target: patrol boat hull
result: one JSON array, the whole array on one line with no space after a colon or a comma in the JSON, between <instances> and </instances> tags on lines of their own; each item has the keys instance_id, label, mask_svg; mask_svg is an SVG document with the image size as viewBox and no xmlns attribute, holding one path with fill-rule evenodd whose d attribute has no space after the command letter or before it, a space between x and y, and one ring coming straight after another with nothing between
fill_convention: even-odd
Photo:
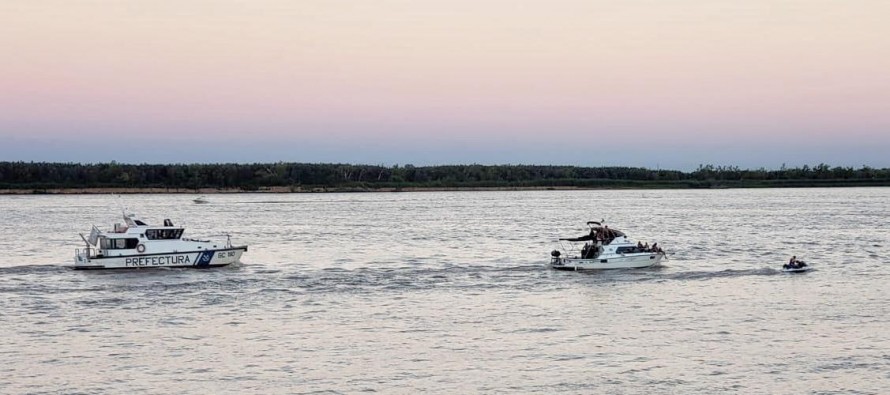
<instances>
[{"instance_id":1,"label":"patrol boat hull","mask_svg":"<svg viewBox=\"0 0 890 395\"><path fill-rule=\"evenodd\" d=\"M114 256L96 256L90 257L88 252L78 250L75 256L75 262L74 269L121 269L144 268L204 268L226 266L238 262L242 254L247 251L247 246L222 249L167 253L118 255Z\"/></svg>"}]
</instances>

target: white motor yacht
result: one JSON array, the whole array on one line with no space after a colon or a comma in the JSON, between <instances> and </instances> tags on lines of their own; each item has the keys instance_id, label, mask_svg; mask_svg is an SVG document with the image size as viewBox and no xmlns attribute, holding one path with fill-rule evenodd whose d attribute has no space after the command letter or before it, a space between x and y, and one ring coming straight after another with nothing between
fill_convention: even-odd
<instances>
[{"instance_id":1,"label":"white motor yacht","mask_svg":"<svg viewBox=\"0 0 890 395\"><path fill-rule=\"evenodd\" d=\"M584 270L642 268L658 265L667 256L656 244L648 248L629 238L622 232L608 227L597 221L589 221L590 234L575 238L563 238L559 239L562 250L552 250L551 255L550 266L555 269L566 270ZM569 242L568 247L562 242Z\"/></svg>"}]
</instances>

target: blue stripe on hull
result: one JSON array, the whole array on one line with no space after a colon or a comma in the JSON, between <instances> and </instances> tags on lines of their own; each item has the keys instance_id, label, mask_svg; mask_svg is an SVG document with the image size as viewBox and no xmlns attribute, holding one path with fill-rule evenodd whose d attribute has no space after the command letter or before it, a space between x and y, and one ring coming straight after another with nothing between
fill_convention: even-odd
<instances>
[{"instance_id":1,"label":"blue stripe on hull","mask_svg":"<svg viewBox=\"0 0 890 395\"><path fill-rule=\"evenodd\" d=\"M216 251L211 250L207 250L200 253L197 259L196 258L195 266L202 267L206 267L210 266L210 264Z\"/></svg>"}]
</instances>

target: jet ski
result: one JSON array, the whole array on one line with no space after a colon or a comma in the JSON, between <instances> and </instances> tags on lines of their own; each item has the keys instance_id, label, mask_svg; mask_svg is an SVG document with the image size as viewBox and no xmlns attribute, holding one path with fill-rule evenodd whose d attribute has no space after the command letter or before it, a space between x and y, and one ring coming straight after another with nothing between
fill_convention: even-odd
<instances>
[{"instance_id":1,"label":"jet ski","mask_svg":"<svg viewBox=\"0 0 890 395\"><path fill-rule=\"evenodd\" d=\"M812 270L812 267L803 261L798 260L794 263L783 264L782 271L788 273L797 273L806 272Z\"/></svg>"}]
</instances>

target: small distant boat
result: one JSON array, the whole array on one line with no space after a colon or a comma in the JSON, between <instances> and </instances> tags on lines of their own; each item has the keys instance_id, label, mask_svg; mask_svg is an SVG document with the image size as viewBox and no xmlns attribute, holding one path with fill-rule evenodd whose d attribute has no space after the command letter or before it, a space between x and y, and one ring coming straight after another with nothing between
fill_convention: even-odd
<instances>
[{"instance_id":1,"label":"small distant boat","mask_svg":"<svg viewBox=\"0 0 890 395\"><path fill-rule=\"evenodd\" d=\"M163 267L172 268L202 268L228 265L239 261L242 254L247 251L248 246L233 246L229 237L223 242L182 238L184 228L176 226L169 219L165 219L163 226L152 226L124 211L124 224L115 224L113 231L105 232L93 226L89 237L80 235L86 244L85 249L75 249L74 269L107 269Z\"/></svg>"},{"instance_id":2,"label":"small distant boat","mask_svg":"<svg viewBox=\"0 0 890 395\"><path fill-rule=\"evenodd\" d=\"M590 234L575 238L563 238L559 239L563 251L555 250L551 252L550 266L555 269L562 270L591 270L637 268L644 268L657 265L667 255L655 244L650 248L641 247L639 243L630 239L621 231L609 228L596 221L589 221ZM570 243L569 249L562 245L563 240ZM583 243L579 249L577 243Z\"/></svg>"},{"instance_id":3,"label":"small distant boat","mask_svg":"<svg viewBox=\"0 0 890 395\"><path fill-rule=\"evenodd\" d=\"M812 270L812 267L803 261L797 260L795 265L790 263L783 265L782 271L788 273L799 273L806 272Z\"/></svg>"},{"instance_id":4,"label":"small distant boat","mask_svg":"<svg viewBox=\"0 0 890 395\"><path fill-rule=\"evenodd\" d=\"M200 197L193 199L193 202L197 204L204 204L209 203L205 196L200 196Z\"/></svg>"}]
</instances>

